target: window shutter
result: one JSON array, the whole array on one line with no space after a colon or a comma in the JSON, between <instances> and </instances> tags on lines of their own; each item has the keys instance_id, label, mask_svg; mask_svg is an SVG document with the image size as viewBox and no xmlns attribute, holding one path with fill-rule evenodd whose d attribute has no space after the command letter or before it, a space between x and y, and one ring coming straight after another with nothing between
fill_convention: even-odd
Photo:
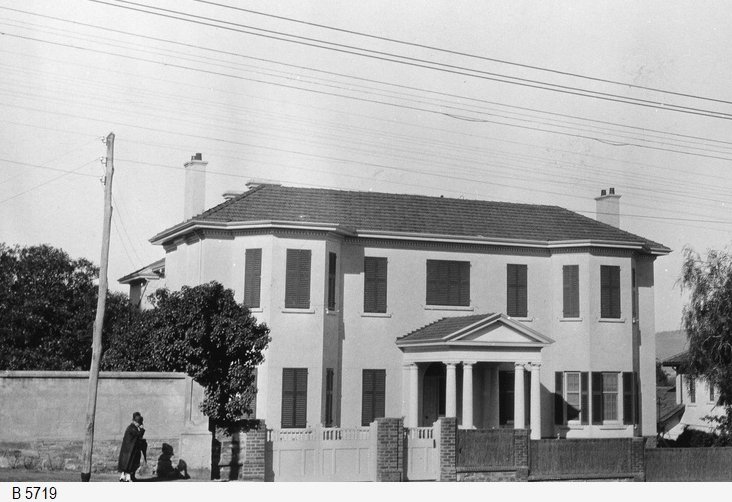
<instances>
[{"instance_id":1,"label":"window shutter","mask_svg":"<svg viewBox=\"0 0 732 502\"><path fill-rule=\"evenodd\" d=\"M246 249L245 254L245 276L244 299L244 304L251 308L260 308L261 275L261 259L262 249Z\"/></svg>"},{"instance_id":2,"label":"window shutter","mask_svg":"<svg viewBox=\"0 0 732 502\"><path fill-rule=\"evenodd\" d=\"M364 312L368 312L385 313L387 309L387 259L378 257L365 257L364 262Z\"/></svg>"},{"instance_id":3,"label":"window shutter","mask_svg":"<svg viewBox=\"0 0 732 502\"><path fill-rule=\"evenodd\" d=\"M470 306L470 263L458 261L427 260L426 281L426 305Z\"/></svg>"},{"instance_id":4,"label":"window shutter","mask_svg":"<svg viewBox=\"0 0 732 502\"><path fill-rule=\"evenodd\" d=\"M620 303L620 267L616 266L600 266L601 276L601 318L620 318L621 314Z\"/></svg>"},{"instance_id":5,"label":"window shutter","mask_svg":"<svg viewBox=\"0 0 732 502\"><path fill-rule=\"evenodd\" d=\"M374 415L374 411L373 407L374 401L374 372L371 370L362 370L362 426L367 426L373 421Z\"/></svg>"},{"instance_id":6,"label":"window shutter","mask_svg":"<svg viewBox=\"0 0 732 502\"><path fill-rule=\"evenodd\" d=\"M579 265L569 265L567 266L563 266L563 317L568 318L572 318L579 317Z\"/></svg>"},{"instance_id":7,"label":"window shutter","mask_svg":"<svg viewBox=\"0 0 732 502\"><path fill-rule=\"evenodd\" d=\"M294 411L295 407L295 368L283 368L282 379L282 400L281 423L281 428L290 428L295 427Z\"/></svg>"},{"instance_id":8,"label":"window shutter","mask_svg":"<svg viewBox=\"0 0 732 502\"><path fill-rule=\"evenodd\" d=\"M592 386L592 424L603 424L603 396L602 392L603 386L603 380L602 373L598 372L592 372L592 378L591 376Z\"/></svg>"},{"instance_id":9,"label":"window shutter","mask_svg":"<svg viewBox=\"0 0 732 502\"><path fill-rule=\"evenodd\" d=\"M527 265L507 264L507 315L514 317L526 317L528 313L527 310Z\"/></svg>"},{"instance_id":10,"label":"window shutter","mask_svg":"<svg viewBox=\"0 0 732 502\"><path fill-rule=\"evenodd\" d=\"M555 424L560 425L564 424L564 409L563 386L563 379L564 375L563 372L555 372L555 402L554 406Z\"/></svg>"},{"instance_id":11,"label":"window shutter","mask_svg":"<svg viewBox=\"0 0 732 502\"><path fill-rule=\"evenodd\" d=\"M623 372L622 376L623 388L623 424L630 425L634 423L633 417L634 419L633 407L634 403L633 396L635 390L634 387L634 376L633 372Z\"/></svg>"},{"instance_id":12,"label":"window shutter","mask_svg":"<svg viewBox=\"0 0 732 502\"><path fill-rule=\"evenodd\" d=\"M610 309L612 318L620 318L621 314L620 301L620 267L611 267L610 274Z\"/></svg>"},{"instance_id":13,"label":"window shutter","mask_svg":"<svg viewBox=\"0 0 732 502\"><path fill-rule=\"evenodd\" d=\"M307 415L306 417L307 409L307 382L308 370L305 368L299 368L295 370L296 378L295 390L296 392L295 409L295 423L294 427L298 428L302 428L306 427Z\"/></svg>"},{"instance_id":14,"label":"window shutter","mask_svg":"<svg viewBox=\"0 0 732 502\"><path fill-rule=\"evenodd\" d=\"M310 285L311 263L311 250L299 250L287 249L285 297L285 308L310 308Z\"/></svg>"},{"instance_id":15,"label":"window shutter","mask_svg":"<svg viewBox=\"0 0 732 502\"><path fill-rule=\"evenodd\" d=\"M374 414L373 419L385 417L385 370L375 370L374 381L374 404L373 408Z\"/></svg>"},{"instance_id":16,"label":"window shutter","mask_svg":"<svg viewBox=\"0 0 732 502\"><path fill-rule=\"evenodd\" d=\"M337 257L336 253L329 253L328 274L328 303L327 308L330 310L336 310L336 279L337 261Z\"/></svg>"},{"instance_id":17,"label":"window shutter","mask_svg":"<svg viewBox=\"0 0 732 502\"><path fill-rule=\"evenodd\" d=\"M581 424L585 425L589 424L589 416L590 412L589 405L589 383L588 372L581 372L580 376L581 394Z\"/></svg>"}]
</instances>

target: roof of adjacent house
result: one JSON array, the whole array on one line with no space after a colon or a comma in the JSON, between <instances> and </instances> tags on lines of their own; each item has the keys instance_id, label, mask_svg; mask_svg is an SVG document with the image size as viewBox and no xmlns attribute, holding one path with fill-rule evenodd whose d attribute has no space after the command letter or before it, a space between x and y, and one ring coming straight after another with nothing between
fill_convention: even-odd
<instances>
[{"instance_id":1,"label":"roof of adjacent house","mask_svg":"<svg viewBox=\"0 0 732 502\"><path fill-rule=\"evenodd\" d=\"M164 275L165 257L120 278L118 281L123 284L127 284L141 280L158 279Z\"/></svg>"},{"instance_id":2,"label":"roof of adjacent house","mask_svg":"<svg viewBox=\"0 0 732 502\"><path fill-rule=\"evenodd\" d=\"M676 404L676 390L675 386L658 386L656 390L658 408L657 409L658 414L657 419L658 423L662 425L673 418L678 414L683 412L686 407L682 404Z\"/></svg>"},{"instance_id":3,"label":"roof of adjacent house","mask_svg":"<svg viewBox=\"0 0 732 502\"><path fill-rule=\"evenodd\" d=\"M220 204L153 237L150 241L160 244L200 226L226 227L233 224L282 222L328 225L356 235L371 232L411 235L431 235L499 241L549 243L560 241L593 241L632 245L657 254L666 254L671 250L660 244L557 206L513 203L404 194L293 187L265 183Z\"/></svg>"},{"instance_id":4,"label":"roof of adjacent house","mask_svg":"<svg viewBox=\"0 0 732 502\"><path fill-rule=\"evenodd\" d=\"M440 340L447 336L495 315L494 313L442 318L396 339L406 341L435 341Z\"/></svg>"},{"instance_id":5,"label":"roof of adjacent house","mask_svg":"<svg viewBox=\"0 0 732 502\"><path fill-rule=\"evenodd\" d=\"M662 362L662 366L671 367L676 367L683 366L688 363L689 357L688 350L680 353L666 359Z\"/></svg>"}]
</instances>

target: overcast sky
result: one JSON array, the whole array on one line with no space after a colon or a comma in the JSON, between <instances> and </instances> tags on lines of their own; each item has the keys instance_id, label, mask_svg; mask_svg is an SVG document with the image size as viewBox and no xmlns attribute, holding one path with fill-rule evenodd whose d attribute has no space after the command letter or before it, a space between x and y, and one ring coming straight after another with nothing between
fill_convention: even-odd
<instances>
[{"instance_id":1,"label":"overcast sky","mask_svg":"<svg viewBox=\"0 0 732 502\"><path fill-rule=\"evenodd\" d=\"M732 4L707 1L703 10L691 2L553 2L357 1L279 2L219 0L212 2L148 0L0 2L0 241L12 244L48 243L99 263L103 196L100 136L116 133L114 208L109 279L113 288L122 289L116 279L163 256L163 250L147 239L183 219L183 163L199 151L208 162L207 207L221 202L224 190L242 190L249 177L290 184L560 205L593 217L599 189L613 187L621 196L621 228L672 247L673 253L656 261L656 325L659 330L679 328L682 300L676 281L685 244L699 251L728 245L732 220L728 204L732 178L732 61ZM256 13L224 7L230 4Z\"/></svg>"}]
</instances>

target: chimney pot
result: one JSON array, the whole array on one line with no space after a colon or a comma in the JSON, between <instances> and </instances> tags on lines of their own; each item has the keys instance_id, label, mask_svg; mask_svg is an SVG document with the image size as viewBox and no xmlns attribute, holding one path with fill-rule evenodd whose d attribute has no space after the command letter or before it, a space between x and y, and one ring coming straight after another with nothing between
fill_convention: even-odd
<instances>
[{"instance_id":1,"label":"chimney pot","mask_svg":"<svg viewBox=\"0 0 732 502\"><path fill-rule=\"evenodd\" d=\"M605 196L607 193L605 189L602 189L601 192L601 196Z\"/></svg>"},{"instance_id":2,"label":"chimney pot","mask_svg":"<svg viewBox=\"0 0 732 502\"><path fill-rule=\"evenodd\" d=\"M184 216L185 221L201 213L205 210L205 198L206 172L207 162L202 160L202 153L196 153L190 160L184 164L185 172Z\"/></svg>"},{"instance_id":3,"label":"chimney pot","mask_svg":"<svg viewBox=\"0 0 732 502\"><path fill-rule=\"evenodd\" d=\"M191 160L194 161L201 161L202 159L202 153L197 153L191 157Z\"/></svg>"},{"instance_id":4,"label":"chimney pot","mask_svg":"<svg viewBox=\"0 0 732 502\"><path fill-rule=\"evenodd\" d=\"M612 187L610 188L609 189L609 194L614 195L615 193L615 189L616 188Z\"/></svg>"}]
</instances>

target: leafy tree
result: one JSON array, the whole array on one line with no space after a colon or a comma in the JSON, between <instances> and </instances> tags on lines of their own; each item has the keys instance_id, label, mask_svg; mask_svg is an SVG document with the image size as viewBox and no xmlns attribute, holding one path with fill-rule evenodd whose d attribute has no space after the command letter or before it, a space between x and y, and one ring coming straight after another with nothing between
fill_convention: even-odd
<instances>
[{"instance_id":1,"label":"leafy tree","mask_svg":"<svg viewBox=\"0 0 732 502\"><path fill-rule=\"evenodd\" d=\"M75 370L88 369L91 357L91 345L93 325L96 311L98 268L86 259L72 259L63 250L47 245L9 247L0 243L0 358L0 369L13 370ZM127 296L120 294L109 294L107 301L107 312L104 332L108 334L112 325L126 317L129 311Z\"/></svg>"},{"instance_id":2,"label":"leafy tree","mask_svg":"<svg viewBox=\"0 0 732 502\"><path fill-rule=\"evenodd\" d=\"M257 324L246 306L236 302L232 291L215 282L192 287L184 287L179 291L172 292L161 288L152 295L153 309L135 315L127 325L116 330L101 364L105 369L132 370L182 371L189 375L205 388L205 396L201 407L203 412L222 427L230 427L238 424L251 412L256 390L254 385L256 366L263 361L263 351L269 342L269 330L265 324Z\"/></svg>"},{"instance_id":3,"label":"leafy tree","mask_svg":"<svg viewBox=\"0 0 732 502\"><path fill-rule=\"evenodd\" d=\"M685 371L694 377L702 377L719 389L719 404L726 407L726 418L718 422L722 436L729 436L732 432L732 342L732 255L727 251L709 250L706 259L702 259L697 253L687 247L684 251L684 258L680 280L682 291L689 291L689 300L683 311L682 321L689 339L688 359Z\"/></svg>"},{"instance_id":4,"label":"leafy tree","mask_svg":"<svg viewBox=\"0 0 732 502\"><path fill-rule=\"evenodd\" d=\"M656 363L656 386L666 386L673 385L673 380L671 376L665 371L662 365L662 362L657 360Z\"/></svg>"}]
</instances>

